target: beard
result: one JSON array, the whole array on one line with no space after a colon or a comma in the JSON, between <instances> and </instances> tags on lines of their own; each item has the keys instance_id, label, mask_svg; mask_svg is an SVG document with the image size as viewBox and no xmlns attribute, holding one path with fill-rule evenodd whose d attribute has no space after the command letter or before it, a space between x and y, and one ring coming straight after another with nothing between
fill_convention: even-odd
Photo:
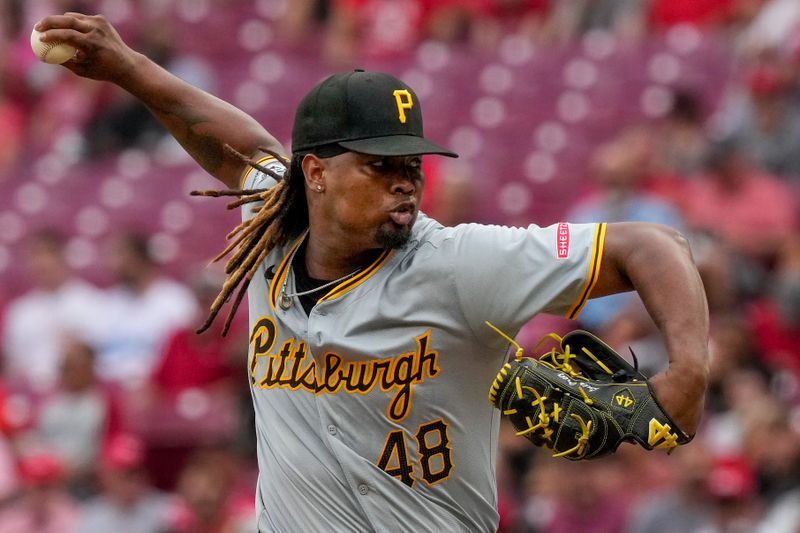
<instances>
[{"instance_id":1,"label":"beard","mask_svg":"<svg viewBox=\"0 0 800 533\"><path fill-rule=\"evenodd\" d=\"M392 223L379 227L376 234L376 242L384 249L399 249L406 245L410 239L413 223L405 226L399 226Z\"/></svg>"}]
</instances>

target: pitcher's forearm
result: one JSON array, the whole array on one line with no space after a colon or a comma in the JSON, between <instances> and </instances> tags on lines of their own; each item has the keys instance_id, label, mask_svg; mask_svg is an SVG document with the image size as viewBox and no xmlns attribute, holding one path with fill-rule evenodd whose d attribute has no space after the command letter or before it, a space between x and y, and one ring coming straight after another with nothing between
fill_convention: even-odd
<instances>
[{"instance_id":1,"label":"pitcher's forearm","mask_svg":"<svg viewBox=\"0 0 800 533\"><path fill-rule=\"evenodd\" d=\"M687 241L677 232L664 226L642 223L617 223L609 226L605 242L606 246L597 294L610 294L631 288L637 291L649 314L662 333L669 357L669 366L651 378L650 382L662 407L680 428L690 434L695 432L703 413L704 399L709 377L708 310L703 284L692 257Z\"/></svg>"},{"instance_id":2,"label":"pitcher's forearm","mask_svg":"<svg viewBox=\"0 0 800 533\"><path fill-rule=\"evenodd\" d=\"M608 226L603 259L603 271L592 296L599 296L632 289L637 291L654 322L664 334L670 353L686 352L697 353L697 359L686 362L703 364L705 358L702 354L707 351L708 319L708 309L703 285L686 239L677 232L665 226L645 223L616 223Z\"/></svg>"},{"instance_id":3,"label":"pitcher's forearm","mask_svg":"<svg viewBox=\"0 0 800 533\"><path fill-rule=\"evenodd\" d=\"M63 41L76 47L76 55L62 65L79 76L116 84L140 100L204 169L230 187L238 187L238 181L246 165L242 160L224 150L224 145L228 144L241 154L252 157L260 145L276 152L283 151L276 140L254 119L241 110L202 90L187 83L128 46L110 22L102 15L87 15L79 13L47 16L36 24L36 29L42 33L41 40L46 43Z\"/></svg>"},{"instance_id":4,"label":"pitcher's forearm","mask_svg":"<svg viewBox=\"0 0 800 533\"><path fill-rule=\"evenodd\" d=\"M227 144L246 156L254 155L258 147L266 147L277 152L283 151L279 143L255 119L236 107L178 78L144 56L137 53L134 58L134 68L132 72L118 81L118 85L142 101L169 132L204 169L230 187L238 187L238 181L244 168L242 161L224 150L223 146Z\"/></svg>"},{"instance_id":5,"label":"pitcher's forearm","mask_svg":"<svg viewBox=\"0 0 800 533\"><path fill-rule=\"evenodd\" d=\"M705 376L708 370L708 347L709 313L703 284L692 257L688 242L678 233L663 226L659 231L650 231L650 237L633 250L630 261L630 273L632 281L654 321L663 333L671 364L696 369L701 376ZM661 244L647 246L646 242Z\"/></svg>"}]
</instances>

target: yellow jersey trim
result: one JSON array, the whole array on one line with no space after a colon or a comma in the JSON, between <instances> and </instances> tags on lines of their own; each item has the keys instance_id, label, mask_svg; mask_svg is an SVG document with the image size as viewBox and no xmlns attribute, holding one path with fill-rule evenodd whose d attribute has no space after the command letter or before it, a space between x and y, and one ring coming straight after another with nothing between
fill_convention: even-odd
<instances>
[{"instance_id":1,"label":"yellow jersey trim","mask_svg":"<svg viewBox=\"0 0 800 533\"><path fill-rule=\"evenodd\" d=\"M585 304L598 280L599 276L603 253L604 243L607 223L599 223L596 227L592 249L592 253L590 261L589 270L583 289L578 299L566 314L567 319L573 319L577 317Z\"/></svg>"},{"instance_id":2,"label":"yellow jersey trim","mask_svg":"<svg viewBox=\"0 0 800 533\"><path fill-rule=\"evenodd\" d=\"M270 293L270 305L273 311L276 311L276 305L280 292L280 290L287 275L295 252L306 236L308 232L306 231L300 236L292 246L289 251L281 262L276 272L275 277L271 280L269 295Z\"/></svg>"},{"instance_id":3,"label":"yellow jersey trim","mask_svg":"<svg viewBox=\"0 0 800 533\"><path fill-rule=\"evenodd\" d=\"M240 188L244 188L244 185L247 179L253 172L258 171L252 166L248 165L247 169L243 173L239 183ZM277 159L274 156L268 155L256 161L257 164L262 165L266 163L271 160Z\"/></svg>"},{"instance_id":4,"label":"yellow jersey trim","mask_svg":"<svg viewBox=\"0 0 800 533\"><path fill-rule=\"evenodd\" d=\"M385 250L375 259L371 265L355 276L344 281L334 287L319 300L318 303L336 298L350 291L368 279L384 265L394 255L394 250ZM308 229L292 246L277 268L275 276L271 282L269 292L271 309L275 311L282 287L290 269L292 259L300 245L307 236Z\"/></svg>"},{"instance_id":5,"label":"yellow jersey trim","mask_svg":"<svg viewBox=\"0 0 800 533\"><path fill-rule=\"evenodd\" d=\"M330 300L338 297L353 289L368 279L384 265L394 254L394 250L386 250L366 269L357 275L344 281L335 287L321 298L318 302Z\"/></svg>"}]
</instances>

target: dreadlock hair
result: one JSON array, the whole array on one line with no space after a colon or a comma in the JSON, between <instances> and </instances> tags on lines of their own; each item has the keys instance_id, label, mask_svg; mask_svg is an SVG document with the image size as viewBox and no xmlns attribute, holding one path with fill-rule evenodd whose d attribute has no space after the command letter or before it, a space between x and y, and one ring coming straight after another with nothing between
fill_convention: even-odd
<instances>
[{"instance_id":1,"label":"dreadlock hair","mask_svg":"<svg viewBox=\"0 0 800 533\"><path fill-rule=\"evenodd\" d=\"M245 156L226 144L225 150L257 170L275 179L278 183L272 188L225 190L191 191L190 195L211 197L236 196L240 198L228 204L227 209L234 209L249 203L264 202L259 206L253 207L254 216L238 225L226 237L230 242L226 248L211 260L216 263L233 251L225 266L226 279L215 300L211 305L208 317L196 333L202 333L210 327L222 307L238 289L222 330L223 337L227 334L234 316L258 267L273 248L283 244L306 229L308 222L308 213L302 167L303 154L294 154L290 160L266 148L258 147L260 151L273 157L286 168L283 176Z\"/></svg>"}]
</instances>

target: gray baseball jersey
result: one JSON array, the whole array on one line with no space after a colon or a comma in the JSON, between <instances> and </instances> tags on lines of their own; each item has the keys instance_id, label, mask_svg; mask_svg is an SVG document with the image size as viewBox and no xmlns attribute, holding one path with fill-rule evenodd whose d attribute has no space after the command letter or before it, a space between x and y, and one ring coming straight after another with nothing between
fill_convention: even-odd
<instances>
[{"instance_id":1,"label":"gray baseball jersey","mask_svg":"<svg viewBox=\"0 0 800 533\"><path fill-rule=\"evenodd\" d=\"M307 316L295 293L292 257L305 236L272 251L248 287L250 322L249 379L255 411L259 470L257 505L260 532L383 531L495 532L498 525L495 468L500 415L487 401L488 388L507 356L507 343L484 323L488 320L512 336L538 312L578 315L598 275L605 230L605 224L558 224L548 227L513 228L473 224L445 227L420 213L408 244L401 249L383 252L370 266L322 292L322 297ZM246 189L271 186L275 180L253 169L243 177ZM283 170L277 162L266 159L261 162L274 170ZM252 215L251 206L244 206L243 217Z\"/></svg>"}]
</instances>

